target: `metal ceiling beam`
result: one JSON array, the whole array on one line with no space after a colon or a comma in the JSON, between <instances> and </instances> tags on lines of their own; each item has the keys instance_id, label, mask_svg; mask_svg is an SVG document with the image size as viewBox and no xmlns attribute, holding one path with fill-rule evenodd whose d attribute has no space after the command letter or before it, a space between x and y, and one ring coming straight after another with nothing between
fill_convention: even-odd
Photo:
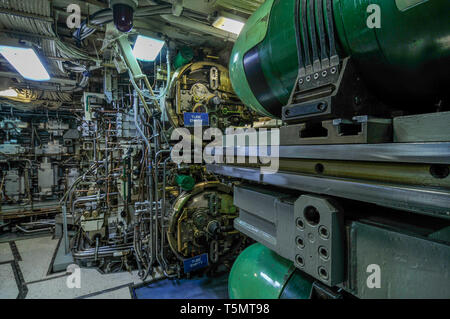
<instances>
[{"instance_id":1,"label":"metal ceiling beam","mask_svg":"<svg viewBox=\"0 0 450 319\"><path fill-rule=\"evenodd\" d=\"M178 17L171 15L162 15L161 17L168 22L176 25L180 25L189 28L203 33L212 35L230 41L235 42L237 38L237 35L207 25L184 17Z\"/></svg>"},{"instance_id":2,"label":"metal ceiling beam","mask_svg":"<svg viewBox=\"0 0 450 319\"><path fill-rule=\"evenodd\" d=\"M25 80L20 74L14 72L10 72L0 71L0 77L12 78L16 78L21 80L23 82L32 84L35 83L40 83L38 84L47 83L54 83L58 84L74 86L77 85L77 81L63 78L59 78L53 77L48 81L44 82L37 82Z\"/></svg>"},{"instance_id":3,"label":"metal ceiling beam","mask_svg":"<svg viewBox=\"0 0 450 319\"><path fill-rule=\"evenodd\" d=\"M250 15L260 7L264 2L264 0L217 0L215 4L216 6L220 6L227 9L232 10L233 10L244 13Z\"/></svg>"},{"instance_id":4,"label":"metal ceiling beam","mask_svg":"<svg viewBox=\"0 0 450 319\"><path fill-rule=\"evenodd\" d=\"M77 0L53 0L51 4L55 7L65 7L69 5L70 4L75 4L79 5L82 9L87 7L88 6L94 6L102 9L110 7L108 5L108 4L98 1L94 0L83 0L85 1ZM90 12L91 15L94 12Z\"/></svg>"},{"instance_id":5,"label":"metal ceiling beam","mask_svg":"<svg viewBox=\"0 0 450 319\"><path fill-rule=\"evenodd\" d=\"M12 35L25 37L32 38L36 38L48 40L53 40L53 41L57 39L57 37L50 36L33 33L30 33L12 30L0 29L0 34L10 34Z\"/></svg>"},{"instance_id":6,"label":"metal ceiling beam","mask_svg":"<svg viewBox=\"0 0 450 319\"><path fill-rule=\"evenodd\" d=\"M9 9L4 8L0 9L0 14L4 14L9 15L20 17L33 19L51 23L55 22L53 21L55 20L51 17L38 15L36 14L32 14L24 12L14 10L10 9Z\"/></svg>"}]
</instances>

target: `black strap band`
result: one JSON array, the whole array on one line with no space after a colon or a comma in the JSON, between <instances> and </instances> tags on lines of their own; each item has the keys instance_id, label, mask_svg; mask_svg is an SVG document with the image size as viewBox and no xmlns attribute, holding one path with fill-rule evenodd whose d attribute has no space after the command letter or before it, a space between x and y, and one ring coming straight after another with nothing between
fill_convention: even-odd
<instances>
[{"instance_id":1,"label":"black strap band","mask_svg":"<svg viewBox=\"0 0 450 319\"><path fill-rule=\"evenodd\" d=\"M275 116L280 117L281 115L281 109L283 105L281 103L274 94L268 83L266 78L262 69L259 53L258 46L256 46L245 54L243 61L244 66L244 70L246 74L249 85L253 93L258 101L267 111Z\"/></svg>"}]
</instances>

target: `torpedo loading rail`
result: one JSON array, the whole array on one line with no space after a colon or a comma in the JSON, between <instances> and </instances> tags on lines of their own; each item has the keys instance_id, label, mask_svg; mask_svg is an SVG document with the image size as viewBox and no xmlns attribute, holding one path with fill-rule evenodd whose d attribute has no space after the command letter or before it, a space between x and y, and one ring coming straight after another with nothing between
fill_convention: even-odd
<instances>
[{"instance_id":1,"label":"torpedo loading rail","mask_svg":"<svg viewBox=\"0 0 450 319\"><path fill-rule=\"evenodd\" d=\"M208 164L207 169L212 173L304 192L326 195L370 203L386 207L443 218L450 219L450 188L448 184L450 180L448 170L450 162L450 143L403 143L336 145L300 145L279 147L279 172L265 175L257 165L248 164L249 155L261 155L258 146L234 147L234 153L247 158L245 164ZM211 154L226 155L229 148L216 149ZM270 148L263 154L271 154Z\"/></svg>"}]
</instances>

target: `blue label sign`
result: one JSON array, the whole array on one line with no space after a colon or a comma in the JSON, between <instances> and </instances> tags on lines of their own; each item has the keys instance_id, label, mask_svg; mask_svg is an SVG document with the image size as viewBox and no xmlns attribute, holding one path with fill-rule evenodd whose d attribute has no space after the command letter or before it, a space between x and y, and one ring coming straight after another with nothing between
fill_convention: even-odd
<instances>
[{"instance_id":1,"label":"blue label sign","mask_svg":"<svg viewBox=\"0 0 450 319\"><path fill-rule=\"evenodd\" d=\"M191 258L183 260L184 268L184 272L187 273L203 268L207 267L209 263L208 262L208 254L204 254Z\"/></svg>"},{"instance_id":2,"label":"blue label sign","mask_svg":"<svg viewBox=\"0 0 450 319\"><path fill-rule=\"evenodd\" d=\"M209 114L207 113L184 113L184 123L185 127L193 127L195 123L195 121L201 121L201 125L204 126L209 126Z\"/></svg>"}]
</instances>

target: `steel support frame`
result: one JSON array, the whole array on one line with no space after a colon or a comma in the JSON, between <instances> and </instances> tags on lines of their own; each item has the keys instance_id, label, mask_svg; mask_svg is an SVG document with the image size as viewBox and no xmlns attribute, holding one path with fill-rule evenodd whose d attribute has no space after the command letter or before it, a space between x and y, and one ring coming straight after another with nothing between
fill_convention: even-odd
<instances>
[{"instance_id":1,"label":"steel support frame","mask_svg":"<svg viewBox=\"0 0 450 319\"><path fill-rule=\"evenodd\" d=\"M298 198L259 186L242 185L235 187L235 205L240 208L240 217L235 220L235 228L284 257L292 261L296 267L312 276L327 286L341 288L359 298L450 298L450 287L447 280L450 274L450 246L448 242L401 229L397 229L379 223L375 224L369 220L345 221L345 226L341 223L336 224L327 240L320 240L316 233L322 225L332 225L325 220L321 221L314 227L304 228L305 234L309 232L314 233L315 240L311 247L320 246L329 248L330 254L328 262L321 259L320 252L314 249L304 249L314 268L329 264L335 259L335 267L328 281L305 267L300 267L296 261L299 250L297 239L300 233L295 219L304 211L299 208L298 203L311 204L316 206L325 218L336 213L344 215L344 211L339 211L339 205L331 200L320 196L310 195L303 195ZM304 240L310 240L308 235Z\"/></svg>"},{"instance_id":2,"label":"steel support frame","mask_svg":"<svg viewBox=\"0 0 450 319\"><path fill-rule=\"evenodd\" d=\"M280 187L295 190L322 195L326 195L375 204L382 206L440 218L450 219L450 190L377 183L335 178L328 178L280 172L272 174L263 174L260 169L246 168L232 166L213 164L209 164L206 169L212 173Z\"/></svg>"}]
</instances>

